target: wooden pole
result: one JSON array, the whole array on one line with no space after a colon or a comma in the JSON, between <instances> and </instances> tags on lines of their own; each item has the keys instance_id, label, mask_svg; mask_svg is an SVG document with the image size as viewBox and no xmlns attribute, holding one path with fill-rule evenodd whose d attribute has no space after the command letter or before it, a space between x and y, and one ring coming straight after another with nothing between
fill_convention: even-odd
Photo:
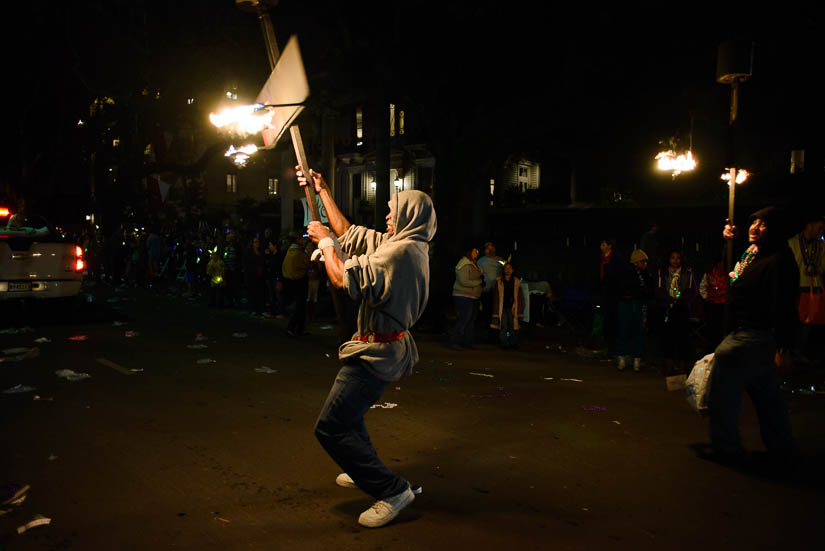
<instances>
[{"instance_id":1,"label":"wooden pole","mask_svg":"<svg viewBox=\"0 0 825 551\"><path fill-rule=\"evenodd\" d=\"M299 128L296 124L290 127L290 132L297 161L301 171L307 179L307 184L304 189L309 210L313 221L320 221L314 183L309 174L309 167L301 136Z\"/></svg>"},{"instance_id":2,"label":"wooden pole","mask_svg":"<svg viewBox=\"0 0 825 551\"><path fill-rule=\"evenodd\" d=\"M734 79L731 83L731 97L729 127L730 136L731 158L734 154L733 145L734 133L734 124L737 118L738 106L738 82ZM728 223L734 227L735 196L736 176L735 159L732 159L732 165L729 169L729 188ZM733 238L726 243L726 260L728 271L733 270Z\"/></svg>"}]
</instances>

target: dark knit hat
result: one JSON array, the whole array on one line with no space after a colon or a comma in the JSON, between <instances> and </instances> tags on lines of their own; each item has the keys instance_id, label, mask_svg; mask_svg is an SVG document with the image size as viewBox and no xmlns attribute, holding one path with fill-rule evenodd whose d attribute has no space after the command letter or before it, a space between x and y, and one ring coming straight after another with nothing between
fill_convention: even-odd
<instances>
[{"instance_id":1,"label":"dark knit hat","mask_svg":"<svg viewBox=\"0 0 825 551\"><path fill-rule=\"evenodd\" d=\"M787 240L792 235L793 231L789 222L789 213L784 209L774 206L769 206L756 211L749 216L750 223L757 219L761 219L766 223L768 230L768 243L773 244L779 243Z\"/></svg>"}]
</instances>

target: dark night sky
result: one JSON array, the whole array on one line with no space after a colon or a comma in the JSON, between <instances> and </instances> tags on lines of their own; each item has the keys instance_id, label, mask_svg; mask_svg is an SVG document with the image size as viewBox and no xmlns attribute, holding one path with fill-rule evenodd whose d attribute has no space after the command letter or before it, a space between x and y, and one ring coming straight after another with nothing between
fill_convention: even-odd
<instances>
[{"instance_id":1,"label":"dark night sky","mask_svg":"<svg viewBox=\"0 0 825 551\"><path fill-rule=\"evenodd\" d=\"M648 193L671 184L651 171L658 140L680 133L686 139L693 114L693 142L702 170L680 182L682 193L695 193L714 185L724 162L729 89L715 82L716 48L722 40L735 36L756 41L754 77L742 88L740 158L765 162L775 152L797 147L821 148L822 107L814 81L822 59L822 10L798 9L793 13L726 11L721 8L599 8L589 4L580 8L537 7L535 2L386 2L367 7L363 3L308 0L282 0L271 13L281 46L292 33L298 32L315 96L326 87L338 94L352 84L374 83L391 94L404 94L426 108L448 110L478 138L478 147L533 151L542 156L564 155L587 159L585 173L602 184ZM256 17L239 11L231 1L126 2L98 1L15 6L5 19L25 35L6 44L10 71L19 76L17 92L33 99L29 104L50 106L49 124L72 123L87 105L90 94L139 89L141 82L159 83L169 95L216 92L234 78L253 96L269 71ZM44 124L44 111L31 108L14 113L25 125ZM26 147L43 147L39 140Z\"/></svg>"}]
</instances>

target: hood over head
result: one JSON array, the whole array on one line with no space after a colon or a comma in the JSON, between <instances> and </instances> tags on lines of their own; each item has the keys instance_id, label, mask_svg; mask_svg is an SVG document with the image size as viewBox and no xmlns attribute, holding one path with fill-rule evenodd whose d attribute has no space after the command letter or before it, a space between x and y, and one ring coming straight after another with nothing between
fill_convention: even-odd
<instances>
[{"instance_id":1,"label":"hood over head","mask_svg":"<svg viewBox=\"0 0 825 551\"><path fill-rule=\"evenodd\" d=\"M427 243L432 240L436 232L437 222L434 207L432 201L428 195L420 191L414 190L405 190L397 193L393 196L395 216L394 221L394 230L388 241L397 241L407 239Z\"/></svg>"}]
</instances>

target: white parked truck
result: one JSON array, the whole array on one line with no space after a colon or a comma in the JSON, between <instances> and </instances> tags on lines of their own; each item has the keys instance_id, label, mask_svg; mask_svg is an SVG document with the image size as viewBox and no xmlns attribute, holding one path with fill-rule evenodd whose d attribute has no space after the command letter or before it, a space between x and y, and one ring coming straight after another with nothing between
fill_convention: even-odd
<instances>
[{"instance_id":1,"label":"white parked truck","mask_svg":"<svg viewBox=\"0 0 825 551\"><path fill-rule=\"evenodd\" d=\"M80 293L85 265L82 248L62 237L54 229L43 217L10 213L8 209L0 206L0 301L18 298L50 298L73 297Z\"/></svg>"}]
</instances>

